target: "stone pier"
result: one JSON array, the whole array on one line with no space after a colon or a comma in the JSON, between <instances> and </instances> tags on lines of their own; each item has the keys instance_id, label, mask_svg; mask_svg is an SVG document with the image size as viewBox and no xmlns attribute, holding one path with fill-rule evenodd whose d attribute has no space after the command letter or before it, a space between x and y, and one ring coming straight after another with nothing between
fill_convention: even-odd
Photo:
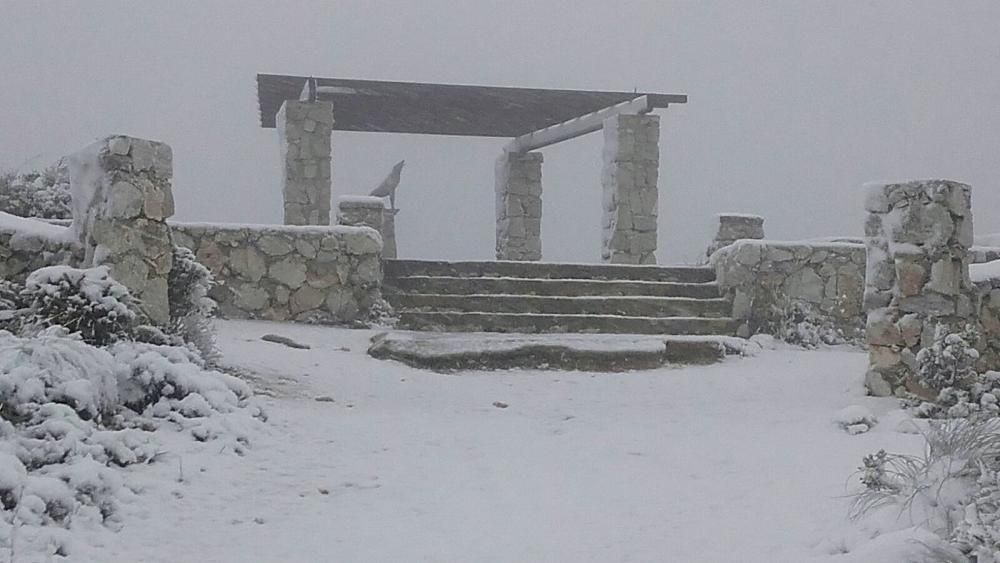
<instances>
[{"instance_id":1,"label":"stone pier","mask_svg":"<svg viewBox=\"0 0 1000 563\"><path fill-rule=\"evenodd\" d=\"M602 257L604 262L620 264L656 264L658 197L657 187L659 159L659 117L652 115L618 115L605 120L603 128L604 140L602 185L603 192Z\"/></svg>"},{"instance_id":2,"label":"stone pier","mask_svg":"<svg viewBox=\"0 0 1000 563\"><path fill-rule=\"evenodd\" d=\"M385 210L383 198L369 196L342 196L338 199L337 224L349 226L367 226L381 232L384 222L383 218Z\"/></svg>"},{"instance_id":3,"label":"stone pier","mask_svg":"<svg viewBox=\"0 0 1000 563\"><path fill-rule=\"evenodd\" d=\"M542 194L541 171L543 156L540 152L517 153L505 152L497 161L495 170L496 178L495 188L496 202L496 256L498 260L538 261L542 258L541 238Z\"/></svg>"},{"instance_id":4,"label":"stone pier","mask_svg":"<svg viewBox=\"0 0 1000 563\"><path fill-rule=\"evenodd\" d=\"M332 102L318 101L313 102L289 100L282 105L277 114L276 121L279 137L283 170L282 189L284 208L284 224L289 225L329 225L331 200L331 133L334 120Z\"/></svg>"},{"instance_id":5,"label":"stone pier","mask_svg":"<svg viewBox=\"0 0 1000 563\"><path fill-rule=\"evenodd\" d=\"M928 390L918 388L914 378L917 353L932 344L936 327L941 323L955 332L961 331L967 323L975 323L974 290L969 277L970 249L973 239L973 222L971 210L971 189L968 185L945 180L927 180L903 183L867 186L865 206L868 213L866 225L867 259L864 304L867 315L867 339L870 349L870 363L866 381L869 392L877 397L899 394L908 391L927 396Z\"/></svg>"},{"instance_id":6,"label":"stone pier","mask_svg":"<svg viewBox=\"0 0 1000 563\"><path fill-rule=\"evenodd\" d=\"M383 259L396 259L398 254L397 247L395 229L395 217L398 213L400 209L393 209L385 208L383 214L383 222L381 232L383 240Z\"/></svg>"},{"instance_id":7,"label":"stone pier","mask_svg":"<svg viewBox=\"0 0 1000 563\"><path fill-rule=\"evenodd\" d=\"M140 308L152 322L163 325L169 322L167 281L172 265L172 240L166 220L175 213L171 186L172 170L172 152L170 146L163 143L124 136L111 136L69 157L69 165L73 188L74 231L85 248L84 267L107 265L113 278L127 287L138 302Z\"/></svg>"},{"instance_id":8,"label":"stone pier","mask_svg":"<svg viewBox=\"0 0 1000 563\"><path fill-rule=\"evenodd\" d=\"M764 217L754 215L731 213L717 214L718 227L715 235L707 250L707 256L711 257L713 253L719 249L732 244L738 240L759 240L764 239Z\"/></svg>"}]
</instances>

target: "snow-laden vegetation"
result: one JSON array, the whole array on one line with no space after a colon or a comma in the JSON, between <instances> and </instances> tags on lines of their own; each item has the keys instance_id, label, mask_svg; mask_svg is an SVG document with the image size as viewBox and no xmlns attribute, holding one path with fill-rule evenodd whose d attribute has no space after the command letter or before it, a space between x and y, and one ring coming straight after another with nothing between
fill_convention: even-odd
<instances>
[{"instance_id":1,"label":"snow-laden vegetation","mask_svg":"<svg viewBox=\"0 0 1000 563\"><path fill-rule=\"evenodd\" d=\"M21 174L9 173L0 174L0 211L23 217L34 217L52 219L71 219L71 200L67 170L64 166L56 165L42 171Z\"/></svg>"},{"instance_id":2,"label":"snow-laden vegetation","mask_svg":"<svg viewBox=\"0 0 1000 563\"><path fill-rule=\"evenodd\" d=\"M6 546L13 560L40 560L73 552L74 530L97 526L116 528L121 525L120 504L135 495L118 468L160 461L169 455L154 438L153 432L171 429L189 434L194 441L219 441L220 450L242 454L264 413L251 402L251 389L239 379L209 368L214 352L206 315L211 307L203 290L211 280L193 264L182 264L183 288L176 291L185 304L179 304L175 326L159 328L145 325L126 288L111 278L106 268L78 269L62 266L43 268L29 275L23 288L7 283L0 286L0 545Z\"/></svg>"}]
</instances>

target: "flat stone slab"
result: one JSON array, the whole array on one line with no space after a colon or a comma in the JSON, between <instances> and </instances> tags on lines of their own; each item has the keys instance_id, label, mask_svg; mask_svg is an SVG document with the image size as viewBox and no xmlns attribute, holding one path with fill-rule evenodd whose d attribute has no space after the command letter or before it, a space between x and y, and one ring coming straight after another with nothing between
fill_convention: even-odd
<instances>
[{"instance_id":1,"label":"flat stone slab","mask_svg":"<svg viewBox=\"0 0 1000 563\"><path fill-rule=\"evenodd\" d=\"M368 354L375 358L396 360L414 367L438 371L511 369L516 368L613 372L658 368L670 365L708 364L721 361L726 355L747 354L749 341L733 337L701 336L668 336L601 334L548 334L444 333L390 332L374 335Z\"/></svg>"}]
</instances>

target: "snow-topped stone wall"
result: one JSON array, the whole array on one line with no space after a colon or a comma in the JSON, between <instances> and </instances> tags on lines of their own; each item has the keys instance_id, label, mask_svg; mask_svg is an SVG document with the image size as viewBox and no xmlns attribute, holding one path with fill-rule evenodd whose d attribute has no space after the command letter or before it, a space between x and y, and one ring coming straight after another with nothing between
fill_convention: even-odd
<instances>
[{"instance_id":1,"label":"snow-topped stone wall","mask_svg":"<svg viewBox=\"0 0 1000 563\"><path fill-rule=\"evenodd\" d=\"M366 320L381 301L382 266L381 259L382 241L377 231L368 227L338 226L275 226L172 223L174 243L192 249L198 260L212 272L218 284L209 295L218 302L221 315L227 318L244 318L280 321L293 320L311 322L351 323Z\"/></svg>"},{"instance_id":2,"label":"snow-topped stone wall","mask_svg":"<svg viewBox=\"0 0 1000 563\"><path fill-rule=\"evenodd\" d=\"M120 135L105 138L68 157L71 182L73 217L72 229L85 248L84 267L108 265L113 278L127 287L145 314L155 323L166 324L169 320L167 280L172 266L172 245L166 219L174 214L174 204L171 186L172 168L172 152L170 146L159 142Z\"/></svg>"},{"instance_id":3,"label":"snow-topped stone wall","mask_svg":"<svg viewBox=\"0 0 1000 563\"><path fill-rule=\"evenodd\" d=\"M973 229L970 185L946 180L926 180L892 184L866 185L865 207L869 214L866 225L868 259L864 302L867 313L867 340L871 357L866 382L870 393L879 396L922 391L914 388L918 351L931 345L938 325L945 325L953 332L959 332L968 325L977 323L977 296L969 275Z\"/></svg>"},{"instance_id":4,"label":"snow-topped stone wall","mask_svg":"<svg viewBox=\"0 0 1000 563\"><path fill-rule=\"evenodd\" d=\"M721 248L732 244L738 240L745 239L759 240L765 238L764 225L764 218L757 215L730 213L722 213L715 216L718 222L715 235L707 250L706 255L710 258L714 252Z\"/></svg>"},{"instance_id":5,"label":"snow-topped stone wall","mask_svg":"<svg viewBox=\"0 0 1000 563\"><path fill-rule=\"evenodd\" d=\"M45 223L34 219L24 218L0 212L0 279L20 284L24 282L28 274L39 268L55 265L79 265L83 260L83 247L76 241L69 228Z\"/></svg>"},{"instance_id":6,"label":"snow-topped stone wall","mask_svg":"<svg viewBox=\"0 0 1000 563\"><path fill-rule=\"evenodd\" d=\"M864 284L865 245L856 243L819 241L785 242L762 240L739 240L716 251L711 258L722 293L733 301L733 316L741 321L737 334L745 337L757 333L779 334L803 323L836 332L848 339L860 337L864 326L862 299Z\"/></svg>"},{"instance_id":7,"label":"snow-topped stone wall","mask_svg":"<svg viewBox=\"0 0 1000 563\"><path fill-rule=\"evenodd\" d=\"M977 347L980 353L980 367L982 371L1000 369L1000 259L994 261L970 266L970 277L976 289L976 307L980 340Z\"/></svg>"}]
</instances>

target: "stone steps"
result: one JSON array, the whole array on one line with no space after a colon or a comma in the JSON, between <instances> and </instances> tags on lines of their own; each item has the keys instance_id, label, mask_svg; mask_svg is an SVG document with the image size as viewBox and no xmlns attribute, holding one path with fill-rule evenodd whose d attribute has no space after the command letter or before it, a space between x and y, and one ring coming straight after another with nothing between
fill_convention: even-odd
<instances>
[{"instance_id":1,"label":"stone steps","mask_svg":"<svg viewBox=\"0 0 1000 563\"><path fill-rule=\"evenodd\" d=\"M731 311L731 304L723 298L705 299L678 297L618 296L593 296L577 297L491 294L471 294L467 295L400 293L386 293L386 298L395 309L419 312L483 312L516 314L520 313L564 315L615 315L641 317L695 317L718 318L727 316Z\"/></svg>"},{"instance_id":2,"label":"stone steps","mask_svg":"<svg viewBox=\"0 0 1000 563\"><path fill-rule=\"evenodd\" d=\"M578 333L649 334L682 335L734 335L738 322L730 318L674 317L644 317L613 315L570 315L480 312L431 312L402 310L399 314L398 328L417 330L523 333L567 332Z\"/></svg>"},{"instance_id":3,"label":"stone steps","mask_svg":"<svg viewBox=\"0 0 1000 563\"><path fill-rule=\"evenodd\" d=\"M502 261L462 261L458 262L403 260L386 260L385 265L386 278L396 278L422 276L431 277L499 278L555 279L662 282L681 283L706 283L715 281L714 269L706 267L683 266L673 267L589 264L553 263Z\"/></svg>"},{"instance_id":4,"label":"stone steps","mask_svg":"<svg viewBox=\"0 0 1000 563\"><path fill-rule=\"evenodd\" d=\"M719 298L721 294L716 283L690 283L643 281L526 278L510 277L469 277L416 275L394 278L387 276L384 283L387 293L412 293L466 295L481 294L528 295L573 297L588 296L623 296L672 297L707 299Z\"/></svg>"},{"instance_id":5,"label":"stone steps","mask_svg":"<svg viewBox=\"0 0 1000 563\"><path fill-rule=\"evenodd\" d=\"M384 295L399 315L399 328L438 331L516 333L581 333L732 336L737 324L731 317L732 303L722 298L712 268L518 262L457 262L390 260L385 262Z\"/></svg>"}]
</instances>

